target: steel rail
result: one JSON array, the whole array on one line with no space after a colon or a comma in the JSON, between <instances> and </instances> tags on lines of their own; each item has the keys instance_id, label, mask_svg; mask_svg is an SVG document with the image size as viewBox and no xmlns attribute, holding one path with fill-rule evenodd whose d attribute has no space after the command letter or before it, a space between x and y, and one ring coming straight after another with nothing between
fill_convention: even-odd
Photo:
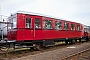
<instances>
[{"instance_id":1,"label":"steel rail","mask_svg":"<svg viewBox=\"0 0 90 60\"><path fill-rule=\"evenodd\" d=\"M90 51L90 48L86 49L82 51L78 52L74 54L72 54L68 56L66 56L58 60L65 60L71 57L75 56L79 54L81 54L85 52Z\"/></svg>"}]
</instances>

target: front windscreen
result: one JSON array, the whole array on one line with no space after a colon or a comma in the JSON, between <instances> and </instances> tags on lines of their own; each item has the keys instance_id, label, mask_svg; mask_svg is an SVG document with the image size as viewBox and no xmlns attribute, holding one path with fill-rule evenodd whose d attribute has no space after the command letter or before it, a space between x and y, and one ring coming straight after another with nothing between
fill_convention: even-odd
<instances>
[{"instance_id":1,"label":"front windscreen","mask_svg":"<svg viewBox=\"0 0 90 60\"><path fill-rule=\"evenodd\" d=\"M13 23L12 27L15 28L17 28L17 20L14 16L14 18L12 18Z\"/></svg>"},{"instance_id":2,"label":"front windscreen","mask_svg":"<svg viewBox=\"0 0 90 60\"><path fill-rule=\"evenodd\" d=\"M8 25L7 23L8 29L8 30L12 28L12 20L10 19L8 19Z\"/></svg>"},{"instance_id":3,"label":"front windscreen","mask_svg":"<svg viewBox=\"0 0 90 60\"><path fill-rule=\"evenodd\" d=\"M8 29L9 29L17 28L17 18L15 17L10 17L8 20L9 24L8 22Z\"/></svg>"}]
</instances>

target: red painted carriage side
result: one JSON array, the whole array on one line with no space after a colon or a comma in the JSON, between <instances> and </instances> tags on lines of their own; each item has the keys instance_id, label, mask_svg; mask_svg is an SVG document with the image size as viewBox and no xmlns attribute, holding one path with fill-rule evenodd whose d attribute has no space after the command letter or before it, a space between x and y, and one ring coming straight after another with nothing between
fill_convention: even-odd
<instances>
[{"instance_id":1,"label":"red painted carriage side","mask_svg":"<svg viewBox=\"0 0 90 60\"><path fill-rule=\"evenodd\" d=\"M66 38L80 38L82 35L82 29L80 26L80 31L77 31L76 28L76 24L80 24L78 25L83 26L81 24L73 22L61 20L58 20L54 18L52 18L41 16L34 15L24 14L18 13L17 16L17 25L16 34L16 38L13 39L19 41L32 40L46 40L51 39ZM44 22L43 21L45 20L52 20L52 29L44 29ZM41 28L39 29L33 29L35 28L34 23L35 25L35 18L40 18L41 24L40 22ZM31 23L32 21L31 25L32 24L31 27L32 28L27 28L25 27L26 17L32 18L31 19ZM62 30L56 30L55 27L55 21L59 21L62 22ZM69 25L69 29L68 30L64 30L64 22L68 22ZM71 30L71 24L75 24L75 30ZM8 35L15 36L12 32L12 34L8 33L10 34ZM9 37L9 39L13 40L12 39L12 38Z\"/></svg>"},{"instance_id":2,"label":"red painted carriage side","mask_svg":"<svg viewBox=\"0 0 90 60\"><path fill-rule=\"evenodd\" d=\"M44 40L51 39L64 38L80 38L81 36L81 32L79 30L78 32L74 31L68 31L60 30L62 31L50 30L42 30L44 31L40 30L36 30L35 33L36 31L35 38L33 35L33 31L31 30L18 30L18 35L17 40L21 41L24 40Z\"/></svg>"}]
</instances>

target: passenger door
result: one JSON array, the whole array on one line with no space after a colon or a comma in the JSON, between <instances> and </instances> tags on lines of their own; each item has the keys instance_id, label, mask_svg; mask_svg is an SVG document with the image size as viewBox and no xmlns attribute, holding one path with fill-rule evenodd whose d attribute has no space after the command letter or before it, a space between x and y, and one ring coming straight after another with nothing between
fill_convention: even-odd
<instances>
[{"instance_id":1,"label":"passenger door","mask_svg":"<svg viewBox=\"0 0 90 60\"><path fill-rule=\"evenodd\" d=\"M34 18L34 24L33 33L33 37L36 37L36 30L40 30L41 28L41 24L42 26L41 22L41 18L37 17L38 18ZM38 33L38 32L37 31L37 33Z\"/></svg>"}]
</instances>

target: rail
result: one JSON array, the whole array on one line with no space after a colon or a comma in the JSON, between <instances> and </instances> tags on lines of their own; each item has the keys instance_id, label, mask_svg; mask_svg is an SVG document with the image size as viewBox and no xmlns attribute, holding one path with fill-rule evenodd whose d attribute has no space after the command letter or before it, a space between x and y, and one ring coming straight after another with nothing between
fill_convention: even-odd
<instances>
[{"instance_id":1,"label":"rail","mask_svg":"<svg viewBox=\"0 0 90 60\"><path fill-rule=\"evenodd\" d=\"M81 54L87 51L90 51L90 48L89 48L87 49L86 49L82 51L78 52L74 54L72 54L68 56L63 57L61 60L66 60L71 57L75 56L79 54Z\"/></svg>"}]
</instances>

